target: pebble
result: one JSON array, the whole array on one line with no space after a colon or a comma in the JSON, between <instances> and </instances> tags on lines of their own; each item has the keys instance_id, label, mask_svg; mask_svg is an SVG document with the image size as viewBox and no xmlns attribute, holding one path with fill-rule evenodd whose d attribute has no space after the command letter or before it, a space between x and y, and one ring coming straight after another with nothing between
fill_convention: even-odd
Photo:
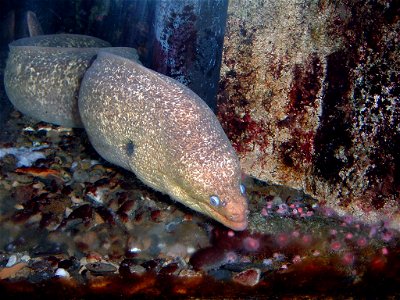
<instances>
[{"instance_id":1,"label":"pebble","mask_svg":"<svg viewBox=\"0 0 400 300\"><path fill-rule=\"evenodd\" d=\"M61 268L67 270L75 270L79 269L80 265L80 263L78 259L73 256L72 257L65 259L62 260L58 262L58 268Z\"/></svg>"},{"instance_id":2,"label":"pebble","mask_svg":"<svg viewBox=\"0 0 400 300\"><path fill-rule=\"evenodd\" d=\"M68 278L70 277L69 271L68 273L65 269L61 268L58 268L55 273L56 278L57 277Z\"/></svg>"},{"instance_id":3,"label":"pebble","mask_svg":"<svg viewBox=\"0 0 400 300\"><path fill-rule=\"evenodd\" d=\"M8 180L13 182L12 186L17 186L14 184L18 183L22 183L24 184L28 183L32 183L32 177L28 175L22 174L17 174L13 172L9 172L8 174L7 172L7 178Z\"/></svg>"},{"instance_id":4,"label":"pebble","mask_svg":"<svg viewBox=\"0 0 400 300\"><path fill-rule=\"evenodd\" d=\"M138 274L140 275L146 272L146 269L143 267L139 265L134 265L129 267L130 273L134 274Z\"/></svg>"},{"instance_id":5,"label":"pebble","mask_svg":"<svg viewBox=\"0 0 400 300\"><path fill-rule=\"evenodd\" d=\"M90 183L94 183L99 180L103 177L105 171L102 169L94 169L89 172L89 181ZM99 165L100 167L102 166L100 165Z\"/></svg>"},{"instance_id":6,"label":"pebble","mask_svg":"<svg viewBox=\"0 0 400 300\"><path fill-rule=\"evenodd\" d=\"M256 268L252 268L239 273L233 276L233 281L243 285L246 286L254 286L259 282L261 273L260 269Z\"/></svg>"},{"instance_id":7,"label":"pebble","mask_svg":"<svg viewBox=\"0 0 400 300\"><path fill-rule=\"evenodd\" d=\"M52 271L52 264L50 261L44 260L35 260L30 263L29 267L37 273L51 273Z\"/></svg>"},{"instance_id":8,"label":"pebble","mask_svg":"<svg viewBox=\"0 0 400 300\"><path fill-rule=\"evenodd\" d=\"M125 259L120 263L119 272L122 276L136 275L140 275L145 273L146 272L146 268L140 265L138 260L134 259Z\"/></svg>"},{"instance_id":9,"label":"pebble","mask_svg":"<svg viewBox=\"0 0 400 300\"><path fill-rule=\"evenodd\" d=\"M24 206L20 204L15 204L14 207L16 210L23 210L24 208Z\"/></svg>"},{"instance_id":10,"label":"pebble","mask_svg":"<svg viewBox=\"0 0 400 300\"><path fill-rule=\"evenodd\" d=\"M105 189L98 189L94 192L88 192L86 195L90 200L96 203L101 204L102 204L104 199Z\"/></svg>"},{"instance_id":11,"label":"pebble","mask_svg":"<svg viewBox=\"0 0 400 300\"><path fill-rule=\"evenodd\" d=\"M75 172L79 166L78 162L74 161L71 163L70 170L73 172Z\"/></svg>"},{"instance_id":12,"label":"pebble","mask_svg":"<svg viewBox=\"0 0 400 300\"><path fill-rule=\"evenodd\" d=\"M6 267L10 267L14 265L17 261L17 256L15 255L11 255L9 258L8 263L7 261Z\"/></svg>"},{"instance_id":13,"label":"pebble","mask_svg":"<svg viewBox=\"0 0 400 300\"><path fill-rule=\"evenodd\" d=\"M24 255L21 257L21 261L23 262L27 262L32 258L28 255Z\"/></svg>"},{"instance_id":14,"label":"pebble","mask_svg":"<svg viewBox=\"0 0 400 300\"><path fill-rule=\"evenodd\" d=\"M163 263L163 260L161 259L151 259L153 260L149 260L142 263L141 266L143 266L147 271L152 270L158 271Z\"/></svg>"},{"instance_id":15,"label":"pebble","mask_svg":"<svg viewBox=\"0 0 400 300\"><path fill-rule=\"evenodd\" d=\"M86 171L77 169L79 170L74 171L73 175L73 179L77 182L81 183L88 182L89 180L89 175Z\"/></svg>"},{"instance_id":16,"label":"pebble","mask_svg":"<svg viewBox=\"0 0 400 300\"><path fill-rule=\"evenodd\" d=\"M117 271L117 267L111 264L102 262L97 262L95 263L90 263L86 264L86 267L92 274L97 275L103 275L107 274L114 273Z\"/></svg>"},{"instance_id":17,"label":"pebble","mask_svg":"<svg viewBox=\"0 0 400 300\"><path fill-rule=\"evenodd\" d=\"M263 259L263 265L268 266L272 266L273 262L272 259L266 258L267 259Z\"/></svg>"},{"instance_id":18,"label":"pebble","mask_svg":"<svg viewBox=\"0 0 400 300\"><path fill-rule=\"evenodd\" d=\"M81 167L83 170L87 170L91 167L93 166L93 165L90 159L85 159L81 161Z\"/></svg>"}]
</instances>

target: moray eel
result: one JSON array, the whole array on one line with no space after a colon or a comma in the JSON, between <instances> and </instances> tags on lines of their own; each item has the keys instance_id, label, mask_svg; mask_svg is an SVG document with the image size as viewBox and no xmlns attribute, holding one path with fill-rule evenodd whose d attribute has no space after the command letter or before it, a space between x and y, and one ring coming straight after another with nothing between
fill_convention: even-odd
<instances>
[{"instance_id":1,"label":"moray eel","mask_svg":"<svg viewBox=\"0 0 400 300\"><path fill-rule=\"evenodd\" d=\"M9 45L10 51L5 70L4 79L6 92L14 107L26 115L38 120L68 127L83 127L79 114L77 99L81 80L84 74L94 59L99 49L106 49L111 52L137 61L138 57L135 49L122 47L112 48L108 42L90 36L71 34L55 34L53 35L44 35L16 40Z\"/></svg>"},{"instance_id":2,"label":"moray eel","mask_svg":"<svg viewBox=\"0 0 400 300\"><path fill-rule=\"evenodd\" d=\"M78 101L81 118L90 140L97 152L106 160L133 172L145 183L151 187L166 194L185 205L210 217L235 230L244 230L247 226L247 203L241 183L241 173L237 156L215 115L203 101L192 91L175 80L150 70L130 60L100 50L96 59L85 74L81 84Z\"/></svg>"}]
</instances>

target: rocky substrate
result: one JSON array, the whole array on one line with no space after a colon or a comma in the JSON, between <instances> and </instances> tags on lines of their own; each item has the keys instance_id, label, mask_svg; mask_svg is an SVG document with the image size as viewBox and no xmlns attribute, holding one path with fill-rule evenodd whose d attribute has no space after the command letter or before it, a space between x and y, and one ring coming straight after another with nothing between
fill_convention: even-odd
<instances>
[{"instance_id":1,"label":"rocky substrate","mask_svg":"<svg viewBox=\"0 0 400 300\"><path fill-rule=\"evenodd\" d=\"M127 296L219 298L258 297L262 295L284 295L316 297L323 295L398 295L400 265L399 234L385 225L367 226L349 217L340 217L311 198L297 191L277 186L270 186L248 178L246 183L250 210L249 230L234 232L190 210L145 186L132 174L102 160L89 143L85 132L37 122L13 112L1 136L0 152L0 291L2 295L35 297L54 296L65 298Z\"/></svg>"}]
</instances>

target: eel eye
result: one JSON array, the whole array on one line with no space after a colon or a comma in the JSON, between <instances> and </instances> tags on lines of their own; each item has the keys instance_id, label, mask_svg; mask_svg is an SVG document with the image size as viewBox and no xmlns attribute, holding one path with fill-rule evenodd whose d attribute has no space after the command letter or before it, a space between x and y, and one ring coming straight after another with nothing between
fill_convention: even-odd
<instances>
[{"instance_id":1,"label":"eel eye","mask_svg":"<svg viewBox=\"0 0 400 300\"><path fill-rule=\"evenodd\" d=\"M210 197L210 203L211 205L216 207L219 206L220 206L221 202L218 196L213 195L213 196Z\"/></svg>"},{"instance_id":2,"label":"eel eye","mask_svg":"<svg viewBox=\"0 0 400 300\"><path fill-rule=\"evenodd\" d=\"M240 192L244 195L246 191L245 186L242 184L240 184Z\"/></svg>"}]
</instances>

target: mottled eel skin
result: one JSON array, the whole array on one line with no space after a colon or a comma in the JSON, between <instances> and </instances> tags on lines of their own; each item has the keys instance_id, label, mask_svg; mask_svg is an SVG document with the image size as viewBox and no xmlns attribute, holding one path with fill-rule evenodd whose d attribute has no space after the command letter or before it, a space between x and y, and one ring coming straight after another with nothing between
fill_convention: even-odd
<instances>
[{"instance_id":1,"label":"mottled eel skin","mask_svg":"<svg viewBox=\"0 0 400 300\"><path fill-rule=\"evenodd\" d=\"M78 95L81 79L95 57L99 49L105 50L136 61L138 57L135 49L124 47L113 47L107 42L94 37L74 34L52 34L19 39L9 45L10 49L4 74L4 83L7 94L16 109L33 118L51 123L68 127L83 127L78 110Z\"/></svg>"},{"instance_id":2,"label":"mottled eel skin","mask_svg":"<svg viewBox=\"0 0 400 300\"><path fill-rule=\"evenodd\" d=\"M78 102L81 118L90 140L94 147L102 157L111 162L133 172L145 183L155 189L169 195L174 199L193 209L211 217L234 230L244 230L247 226L247 203L240 180L241 176L238 158L215 115L199 97L185 86L170 78L150 70L130 60L100 50L97 58L85 74L81 85Z\"/></svg>"}]
</instances>

